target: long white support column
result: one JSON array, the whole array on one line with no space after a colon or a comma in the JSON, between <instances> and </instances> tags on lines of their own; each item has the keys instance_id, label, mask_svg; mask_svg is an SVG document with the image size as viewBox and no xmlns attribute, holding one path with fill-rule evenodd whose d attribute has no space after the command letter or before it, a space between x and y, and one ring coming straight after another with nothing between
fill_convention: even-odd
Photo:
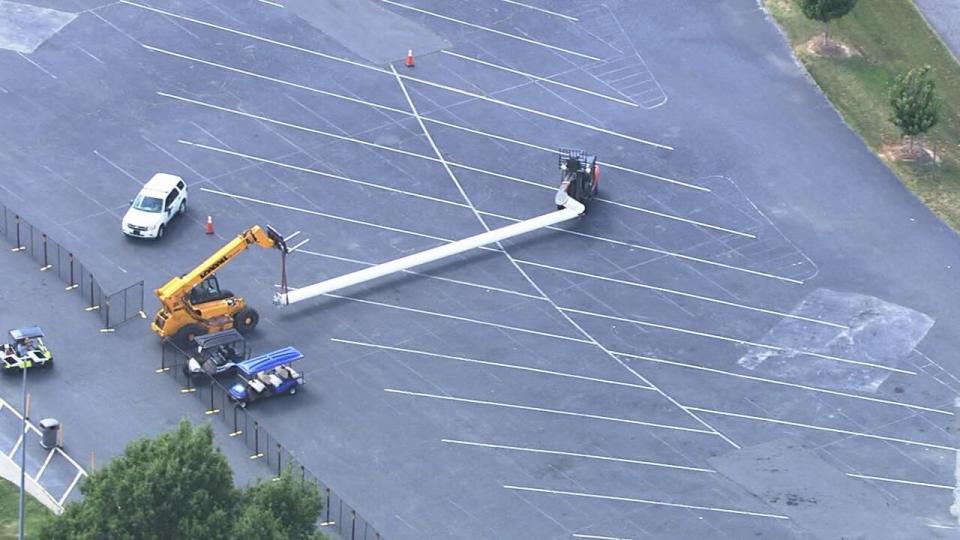
<instances>
[{"instance_id":1,"label":"long white support column","mask_svg":"<svg viewBox=\"0 0 960 540\"><path fill-rule=\"evenodd\" d=\"M445 258L477 248L545 228L578 217L586 211L584 205L569 196L562 190L557 193L556 202L562 209L503 227L370 267L290 291L275 294L274 303L279 306L285 306L332 292Z\"/></svg>"}]
</instances>

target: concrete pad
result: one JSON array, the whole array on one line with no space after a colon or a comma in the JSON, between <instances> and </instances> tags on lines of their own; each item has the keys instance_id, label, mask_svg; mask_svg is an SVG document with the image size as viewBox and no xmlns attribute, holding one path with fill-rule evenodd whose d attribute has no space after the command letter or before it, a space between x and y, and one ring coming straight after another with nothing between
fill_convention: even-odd
<instances>
[{"instance_id":1,"label":"concrete pad","mask_svg":"<svg viewBox=\"0 0 960 540\"><path fill-rule=\"evenodd\" d=\"M821 326L815 328L806 322L783 318L758 342L798 350L808 351L891 367L901 367L910 353L934 324L934 320L924 313L874 297L858 294L833 291L821 288L814 291L794 310L796 314L847 325L849 329ZM786 379L827 387L873 392L890 376L890 371L806 356L799 357L792 351L777 351L755 348L742 357L738 362L742 367Z\"/></svg>"},{"instance_id":2,"label":"concrete pad","mask_svg":"<svg viewBox=\"0 0 960 540\"><path fill-rule=\"evenodd\" d=\"M368 0L332 0L324 2L317 2L310 0L291 0L285 3L285 7L291 10L310 24L331 37L355 54L376 64L385 64L404 59L407 51L411 49L417 54L424 54L451 47L448 42L427 28L381 7L379 3Z\"/></svg>"},{"instance_id":3,"label":"concrete pad","mask_svg":"<svg viewBox=\"0 0 960 540\"><path fill-rule=\"evenodd\" d=\"M58 32L75 18L77 14L15 2L0 1L0 48L26 54L32 53L48 39Z\"/></svg>"}]
</instances>

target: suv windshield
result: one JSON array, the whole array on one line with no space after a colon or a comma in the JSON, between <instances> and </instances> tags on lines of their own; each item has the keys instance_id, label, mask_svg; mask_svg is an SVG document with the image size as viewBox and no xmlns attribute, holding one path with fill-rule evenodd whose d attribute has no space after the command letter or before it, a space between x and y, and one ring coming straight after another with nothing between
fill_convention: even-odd
<instances>
[{"instance_id":1,"label":"suv windshield","mask_svg":"<svg viewBox=\"0 0 960 540\"><path fill-rule=\"evenodd\" d=\"M140 194L137 197L133 204L134 208L141 211L157 213L162 211L163 203L161 199Z\"/></svg>"}]
</instances>

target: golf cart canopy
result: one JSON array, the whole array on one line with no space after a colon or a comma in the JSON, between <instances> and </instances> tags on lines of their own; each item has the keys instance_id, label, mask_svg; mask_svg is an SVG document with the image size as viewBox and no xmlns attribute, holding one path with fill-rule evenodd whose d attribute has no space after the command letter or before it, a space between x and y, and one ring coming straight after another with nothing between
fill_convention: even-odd
<instances>
[{"instance_id":1,"label":"golf cart canopy","mask_svg":"<svg viewBox=\"0 0 960 540\"><path fill-rule=\"evenodd\" d=\"M208 349L217 347L223 345L244 341L243 337L236 329L229 329L223 331L200 335L194 337L195 344L201 349Z\"/></svg>"},{"instance_id":2,"label":"golf cart canopy","mask_svg":"<svg viewBox=\"0 0 960 540\"><path fill-rule=\"evenodd\" d=\"M271 370L277 367L303 358L303 354L293 347L286 347L245 361L237 364L237 369L241 372L249 377L265 371Z\"/></svg>"},{"instance_id":3,"label":"golf cart canopy","mask_svg":"<svg viewBox=\"0 0 960 540\"><path fill-rule=\"evenodd\" d=\"M27 327L15 329L9 331L10 336L16 341L26 339L39 338L45 335L39 326L33 326L31 327Z\"/></svg>"}]
</instances>

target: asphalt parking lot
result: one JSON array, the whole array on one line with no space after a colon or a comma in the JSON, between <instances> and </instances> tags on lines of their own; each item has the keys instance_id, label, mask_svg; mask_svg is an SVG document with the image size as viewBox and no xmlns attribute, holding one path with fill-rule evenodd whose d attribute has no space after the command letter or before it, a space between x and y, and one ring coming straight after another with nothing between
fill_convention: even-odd
<instances>
[{"instance_id":1,"label":"asphalt parking lot","mask_svg":"<svg viewBox=\"0 0 960 540\"><path fill-rule=\"evenodd\" d=\"M558 177L556 147L584 148L602 160L601 199L578 221L310 302L275 310L270 302L280 277L277 253L251 251L219 273L223 285L247 297L264 317L252 343L257 352L292 344L304 352L305 392L257 404L254 412L295 455L389 538L729 538L934 537L951 534L956 439L949 431L956 388L958 237L915 200L849 130L793 61L783 39L754 2L633 4L629 2L383 1L366 3L126 1L105 4L59 0L43 6L79 15L32 53L0 51L4 140L1 198L59 239L116 288L144 278L148 291L192 267L244 227L268 224L311 240L288 261L291 285L300 286L550 211ZM142 320L103 336L82 309L64 313L49 303L51 343L77 355L71 374L98 367L86 381L51 381L43 407L58 408L57 387L73 389L60 407L91 401L70 424L137 402L149 433L201 409L154 373L160 348ZM161 242L136 242L121 235L118 222L136 188L158 170L182 175L190 186L189 209ZM120 426L77 441L80 451L132 436ZM89 361L105 349L125 358L113 370ZM415 47L416 68L402 66L407 47ZM214 217L217 235L202 234L207 215Z\"/></svg>"}]
</instances>

